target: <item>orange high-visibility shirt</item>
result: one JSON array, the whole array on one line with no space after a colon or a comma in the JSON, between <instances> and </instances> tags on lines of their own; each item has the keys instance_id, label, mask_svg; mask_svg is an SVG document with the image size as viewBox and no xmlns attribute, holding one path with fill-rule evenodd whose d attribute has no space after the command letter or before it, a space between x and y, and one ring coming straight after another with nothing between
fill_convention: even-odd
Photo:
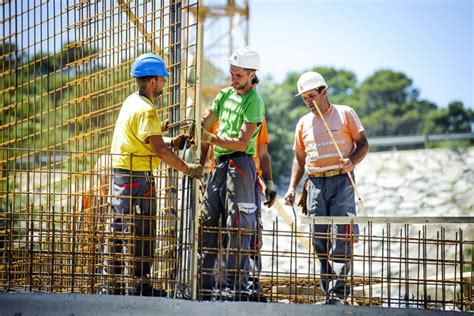
<instances>
[{"instance_id":1,"label":"orange high-visibility shirt","mask_svg":"<svg viewBox=\"0 0 474 316\"><path fill-rule=\"evenodd\" d=\"M310 112L301 118L296 125L293 149L300 152L304 152L306 156L305 165L305 171L309 174L315 174L332 170L340 169L339 162L339 154L324 124L319 116ZM343 157L348 157L355 151L356 147L354 140L358 134L364 131L362 124L354 110L348 106L338 105L331 105L327 111L323 115L341 151Z\"/></svg>"}]
</instances>

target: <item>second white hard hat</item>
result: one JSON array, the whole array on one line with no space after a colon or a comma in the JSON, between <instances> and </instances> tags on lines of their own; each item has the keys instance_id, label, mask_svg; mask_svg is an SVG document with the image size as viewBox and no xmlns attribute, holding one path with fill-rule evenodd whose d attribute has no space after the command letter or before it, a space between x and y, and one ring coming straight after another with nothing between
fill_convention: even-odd
<instances>
[{"instance_id":1,"label":"second white hard hat","mask_svg":"<svg viewBox=\"0 0 474 316\"><path fill-rule=\"evenodd\" d=\"M327 85L323 77L319 73L315 72L304 72L300 77L297 82L297 84L298 94L294 97L299 96L305 92L322 87L322 86L327 87Z\"/></svg>"},{"instance_id":2,"label":"second white hard hat","mask_svg":"<svg viewBox=\"0 0 474 316\"><path fill-rule=\"evenodd\" d=\"M233 52L227 61L234 66L248 69L259 70L260 66L260 58L258 54L253 50L249 47L244 47Z\"/></svg>"}]
</instances>

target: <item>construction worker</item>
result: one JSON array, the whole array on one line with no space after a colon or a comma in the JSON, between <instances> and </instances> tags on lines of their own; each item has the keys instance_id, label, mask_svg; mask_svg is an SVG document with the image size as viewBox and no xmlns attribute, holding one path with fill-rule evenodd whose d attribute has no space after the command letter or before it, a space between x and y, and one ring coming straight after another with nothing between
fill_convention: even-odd
<instances>
[{"instance_id":1,"label":"construction worker","mask_svg":"<svg viewBox=\"0 0 474 316\"><path fill-rule=\"evenodd\" d=\"M117 294L122 293L147 296L154 295L150 279L150 271L152 264L154 252L156 224L156 196L152 171L159 166L161 160L192 178L201 178L203 169L201 165L186 163L165 144L160 127L160 119L155 109L154 104L155 99L160 96L169 74L162 59L157 54L147 53L139 56L132 65L131 75L135 80L139 90L131 94L122 105L116 124L111 147L112 161L112 181L111 192L112 220L112 239L106 245L113 248L111 252L113 259L105 267L112 285L107 292ZM171 141L177 148L185 138L179 137Z\"/></svg>"},{"instance_id":2,"label":"construction worker","mask_svg":"<svg viewBox=\"0 0 474 316\"><path fill-rule=\"evenodd\" d=\"M304 190L307 194L302 206L310 216L356 216L355 195L348 173L353 176L353 169L366 156L369 147L362 124L354 110L348 106L331 104L328 99L328 86L322 76L316 72L307 72L301 75L297 83L298 94L295 96L301 96L310 111L297 122L293 148L295 152L290 183L288 190L284 198L287 205L293 205L295 201L296 187L306 172L307 178L304 185ZM358 234L358 227L347 225L312 225L311 229L313 234L313 246L320 262L322 286L327 296L325 303L330 304L337 304L343 302L351 292L344 280L350 270L350 260L352 253L353 236ZM340 158L335 142L337 142L343 158ZM330 131L325 127L324 120L327 124ZM329 135L332 131L334 139ZM316 105L320 111L321 117L317 110Z\"/></svg>"},{"instance_id":3,"label":"construction worker","mask_svg":"<svg viewBox=\"0 0 474 316\"><path fill-rule=\"evenodd\" d=\"M261 261L260 250L263 245L262 230L263 232L263 225L261 217L261 207L260 196L263 194L267 200L263 204L269 208L275 203L277 194L274 188L272 177L271 161L268 149L268 145L270 141L265 117L263 117L261 127L256 140L256 151L257 153L254 159L257 171L256 194L258 200L256 213L257 225L256 235L252 236L251 249L255 250L250 257L250 266L247 270L251 271L251 277L253 281L250 290L253 291L258 291L258 284L256 284L261 268ZM210 161L209 166L210 173L215 166L215 162L212 154L209 157ZM216 122L211 128L210 133L217 134L219 124ZM256 89L260 79L256 76L252 80L253 89ZM210 151L212 152L213 145L210 145Z\"/></svg>"},{"instance_id":4,"label":"construction worker","mask_svg":"<svg viewBox=\"0 0 474 316\"><path fill-rule=\"evenodd\" d=\"M246 300L245 293L247 293L249 273L245 269L248 265L249 256L244 253L249 253L251 238L256 226L257 197L255 193L255 185L257 178L255 162L252 157L256 154L256 141L264 113L264 102L252 85L252 80L260 66L260 59L258 54L250 48L246 47L233 52L228 61L230 65L231 87L225 88L220 91L210 108L203 116L201 138L203 142L202 149L201 164L205 164L209 144L214 144L213 155L216 163L208 181L203 199L200 222L203 229L201 245L202 267L203 271L200 285L203 290L201 299L210 299L210 293L214 286L212 271L216 262L217 254L209 252L203 252L203 248L218 249L218 234L205 229L218 227L221 215L225 220L227 229L231 229L227 241L228 254L225 259L224 270L226 274L223 286L227 294L237 300ZM219 127L216 135L210 133L211 127L219 121Z\"/></svg>"}]
</instances>

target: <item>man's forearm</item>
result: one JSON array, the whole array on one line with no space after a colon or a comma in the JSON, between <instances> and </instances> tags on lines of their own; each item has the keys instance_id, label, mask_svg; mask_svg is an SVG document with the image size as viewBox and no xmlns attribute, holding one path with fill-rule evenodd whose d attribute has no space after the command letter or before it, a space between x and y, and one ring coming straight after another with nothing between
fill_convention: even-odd
<instances>
[{"instance_id":1,"label":"man's forearm","mask_svg":"<svg viewBox=\"0 0 474 316\"><path fill-rule=\"evenodd\" d=\"M362 161L367 154L369 149L369 146L367 141L366 139L363 141L359 141L357 144L356 150L354 152L349 158L351 160L352 164L356 165Z\"/></svg>"},{"instance_id":2,"label":"man's forearm","mask_svg":"<svg viewBox=\"0 0 474 316\"><path fill-rule=\"evenodd\" d=\"M201 143L201 147L200 160L200 164L203 166L205 166L208 156L209 149L210 145L208 143L202 142Z\"/></svg>"},{"instance_id":3,"label":"man's forearm","mask_svg":"<svg viewBox=\"0 0 474 316\"><path fill-rule=\"evenodd\" d=\"M294 163L293 161L292 171L289 189L296 190L296 188L298 184L301 180L304 174L304 168L301 167L297 159L295 158Z\"/></svg>"},{"instance_id":4,"label":"man's forearm","mask_svg":"<svg viewBox=\"0 0 474 316\"><path fill-rule=\"evenodd\" d=\"M163 147L165 148L160 148L159 150L155 150L155 153L156 151L158 157L164 162L174 168L182 172L186 172L188 168L185 162L178 156L166 146Z\"/></svg>"},{"instance_id":5,"label":"man's forearm","mask_svg":"<svg viewBox=\"0 0 474 316\"><path fill-rule=\"evenodd\" d=\"M235 139L231 138L220 138L216 136L215 135L212 139L212 144L220 147L223 148L234 151L239 151L244 152L248 145L248 140L243 139L239 138Z\"/></svg>"},{"instance_id":6,"label":"man's forearm","mask_svg":"<svg viewBox=\"0 0 474 316\"><path fill-rule=\"evenodd\" d=\"M269 155L264 155L264 156L260 158L260 167L262 171L262 177L264 181L272 180L271 160L270 159Z\"/></svg>"}]
</instances>

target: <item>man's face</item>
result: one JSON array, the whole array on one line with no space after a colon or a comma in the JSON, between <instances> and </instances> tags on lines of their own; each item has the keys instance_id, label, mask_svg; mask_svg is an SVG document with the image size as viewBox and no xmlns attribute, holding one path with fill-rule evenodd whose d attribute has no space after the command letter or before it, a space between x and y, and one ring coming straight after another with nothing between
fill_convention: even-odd
<instances>
[{"instance_id":1,"label":"man's face","mask_svg":"<svg viewBox=\"0 0 474 316\"><path fill-rule=\"evenodd\" d=\"M163 91L163 88L166 82L166 81L165 77L155 77L151 79L150 78L150 83L152 86L153 95L155 98L161 95Z\"/></svg>"},{"instance_id":2,"label":"man's face","mask_svg":"<svg viewBox=\"0 0 474 316\"><path fill-rule=\"evenodd\" d=\"M251 87L251 81L252 79L255 75L255 71L250 71L246 69L238 67L232 65L230 69L231 82L231 86L237 91L246 89L250 84Z\"/></svg>"},{"instance_id":3,"label":"man's face","mask_svg":"<svg viewBox=\"0 0 474 316\"><path fill-rule=\"evenodd\" d=\"M308 108L311 112L315 112L316 110L314 106L313 100L316 104L320 105L323 100L324 96L324 92L325 90L321 88L318 89L314 89L303 93L301 96L304 102Z\"/></svg>"}]
</instances>

